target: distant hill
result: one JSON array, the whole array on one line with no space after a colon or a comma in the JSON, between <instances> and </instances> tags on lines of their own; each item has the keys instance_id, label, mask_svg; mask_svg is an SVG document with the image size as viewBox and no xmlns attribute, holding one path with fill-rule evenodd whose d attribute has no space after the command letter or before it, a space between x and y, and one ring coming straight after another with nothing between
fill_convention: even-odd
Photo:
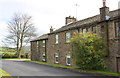
<instances>
[{"instance_id":1,"label":"distant hill","mask_svg":"<svg viewBox=\"0 0 120 78\"><path fill-rule=\"evenodd\" d=\"M16 49L15 48L7 47L0 47L0 52L16 52Z\"/></svg>"}]
</instances>

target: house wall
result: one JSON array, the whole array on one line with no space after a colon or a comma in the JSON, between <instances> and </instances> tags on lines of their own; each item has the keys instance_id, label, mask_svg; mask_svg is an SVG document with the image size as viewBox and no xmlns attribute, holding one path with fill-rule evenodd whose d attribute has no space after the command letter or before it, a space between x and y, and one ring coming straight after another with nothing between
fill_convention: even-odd
<instances>
[{"instance_id":1,"label":"house wall","mask_svg":"<svg viewBox=\"0 0 120 78\"><path fill-rule=\"evenodd\" d=\"M78 32L78 30L70 30L68 31L57 33L58 35L59 41L58 39L58 44L55 44L55 34L50 34L48 37L48 54L47 52L48 57L47 60L48 58L48 63L55 63L54 60L54 54L57 53L59 54L59 64L64 65L66 65L66 55L71 55L71 47L70 43L66 43L66 39L64 38L66 38L65 34L68 32L70 32L72 38L74 32Z\"/></svg>"},{"instance_id":2,"label":"house wall","mask_svg":"<svg viewBox=\"0 0 120 78\"><path fill-rule=\"evenodd\" d=\"M43 58L42 54L45 53L46 55L46 59L48 63L53 63L54 65L55 61L54 54L57 53L59 54L59 64L62 65L66 65L66 55L71 55L72 50L71 45L70 43L66 43L66 38L65 34L68 32L70 32L72 38L74 34L74 32L79 33L77 32L82 32L82 29L85 28L89 27L92 28L92 26L96 26L97 28L97 35L101 36L102 37L103 37L107 44L106 49L106 51L105 62L107 66L106 68L108 71L115 72L117 71L117 65L118 67L116 60L117 57L120 57L120 38L116 38L115 33L115 21L119 21L117 20L111 21L111 20L109 21L103 21L103 22L92 25L85 27L81 27L77 29L69 30L57 33L53 33L48 35L48 40L46 40L46 47L42 47L42 41L39 41L39 44L38 51L36 46L37 46L36 42L31 42L31 55L32 55L31 59L34 60L42 61L42 56ZM77 23L68 25L66 26L74 27L72 26L77 26L90 23L95 22L97 20L103 20L106 18L102 19L100 18L105 16L105 14L102 15L97 15L93 17L88 18L80 21L80 22L78 21ZM115 12L105 13L111 17L116 16L117 12L116 10ZM74 64L74 60L71 56L72 60L71 58L71 65L69 66L76 67L75 62ZM58 34L58 44L55 44L55 35ZM101 10L103 13L107 11L104 10ZM102 9L107 9L108 11L108 8L104 8Z\"/></svg>"}]
</instances>

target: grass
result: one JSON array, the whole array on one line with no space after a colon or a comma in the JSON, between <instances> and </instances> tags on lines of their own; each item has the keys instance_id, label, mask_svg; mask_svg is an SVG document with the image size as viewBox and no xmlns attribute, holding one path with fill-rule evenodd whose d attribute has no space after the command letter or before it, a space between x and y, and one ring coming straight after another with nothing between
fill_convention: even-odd
<instances>
[{"instance_id":1,"label":"grass","mask_svg":"<svg viewBox=\"0 0 120 78\"><path fill-rule=\"evenodd\" d=\"M11 76L9 74L0 68L0 78L3 76Z\"/></svg>"},{"instance_id":2,"label":"grass","mask_svg":"<svg viewBox=\"0 0 120 78\"><path fill-rule=\"evenodd\" d=\"M0 52L0 53L4 54L2 53L14 54L16 53L14 52Z\"/></svg>"},{"instance_id":3,"label":"grass","mask_svg":"<svg viewBox=\"0 0 120 78\"><path fill-rule=\"evenodd\" d=\"M55 64L48 63L36 61L32 61L28 60L27 61L40 64L50 65L60 67L65 68L69 68L73 69L73 67L66 66Z\"/></svg>"},{"instance_id":4,"label":"grass","mask_svg":"<svg viewBox=\"0 0 120 78\"><path fill-rule=\"evenodd\" d=\"M94 73L107 75L114 76L120 76L120 73L116 73L104 71L94 70L83 70L72 67L66 66L56 64L44 63L46 62L33 61L28 60L26 61L35 63L48 65L57 66L58 67L71 69L76 71L83 72Z\"/></svg>"},{"instance_id":5,"label":"grass","mask_svg":"<svg viewBox=\"0 0 120 78\"><path fill-rule=\"evenodd\" d=\"M91 72L95 72L105 74L115 76L120 76L120 73L109 72L105 71L93 70L91 70Z\"/></svg>"},{"instance_id":6,"label":"grass","mask_svg":"<svg viewBox=\"0 0 120 78\"><path fill-rule=\"evenodd\" d=\"M0 58L1 59L28 59L26 58Z\"/></svg>"}]
</instances>

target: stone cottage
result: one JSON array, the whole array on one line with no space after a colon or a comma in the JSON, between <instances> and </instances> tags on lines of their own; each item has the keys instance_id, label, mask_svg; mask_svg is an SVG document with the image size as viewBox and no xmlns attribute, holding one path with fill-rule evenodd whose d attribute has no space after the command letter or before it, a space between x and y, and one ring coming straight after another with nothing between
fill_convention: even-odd
<instances>
[{"instance_id":1,"label":"stone cottage","mask_svg":"<svg viewBox=\"0 0 120 78\"><path fill-rule=\"evenodd\" d=\"M31 41L31 60L38 61L39 61L56 64L65 65L75 67L74 61L71 55L72 49L71 51L70 38L73 37L75 31L76 33L83 32L81 33L91 32L91 31L98 35L103 37L107 43L107 54L105 58L106 58L106 62L108 71L115 72L120 72L120 17L119 12L120 14L120 9L115 10L113 11L109 11L109 7L106 7L105 3L103 3L103 7L101 8L100 9L100 14L87 18L82 20L76 21L76 18L70 16L65 18L65 23L66 25L54 31L52 27L50 29L50 33L42 35L43 36L38 37L38 38Z\"/></svg>"}]
</instances>

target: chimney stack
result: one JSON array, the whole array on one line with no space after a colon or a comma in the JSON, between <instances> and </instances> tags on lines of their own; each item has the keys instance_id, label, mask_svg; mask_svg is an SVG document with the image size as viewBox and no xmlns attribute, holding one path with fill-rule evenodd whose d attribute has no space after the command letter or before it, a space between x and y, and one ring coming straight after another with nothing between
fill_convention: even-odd
<instances>
[{"instance_id":1,"label":"chimney stack","mask_svg":"<svg viewBox=\"0 0 120 78\"><path fill-rule=\"evenodd\" d=\"M51 25L50 29L50 33L53 32L53 27Z\"/></svg>"},{"instance_id":2,"label":"chimney stack","mask_svg":"<svg viewBox=\"0 0 120 78\"><path fill-rule=\"evenodd\" d=\"M103 6L104 7L100 8L100 17L101 21L103 21L109 19L109 15L108 17L109 11L109 7L106 7L106 0L103 0Z\"/></svg>"},{"instance_id":3,"label":"chimney stack","mask_svg":"<svg viewBox=\"0 0 120 78\"><path fill-rule=\"evenodd\" d=\"M71 23L76 22L76 18L69 16L70 17L66 17L65 23L66 25Z\"/></svg>"},{"instance_id":4,"label":"chimney stack","mask_svg":"<svg viewBox=\"0 0 120 78\"><path fill-rule=\"evenodd\" d=\"M103 7L107 6L106 5L106 0L103 0Z\"/></svg>"}]
</instances>

